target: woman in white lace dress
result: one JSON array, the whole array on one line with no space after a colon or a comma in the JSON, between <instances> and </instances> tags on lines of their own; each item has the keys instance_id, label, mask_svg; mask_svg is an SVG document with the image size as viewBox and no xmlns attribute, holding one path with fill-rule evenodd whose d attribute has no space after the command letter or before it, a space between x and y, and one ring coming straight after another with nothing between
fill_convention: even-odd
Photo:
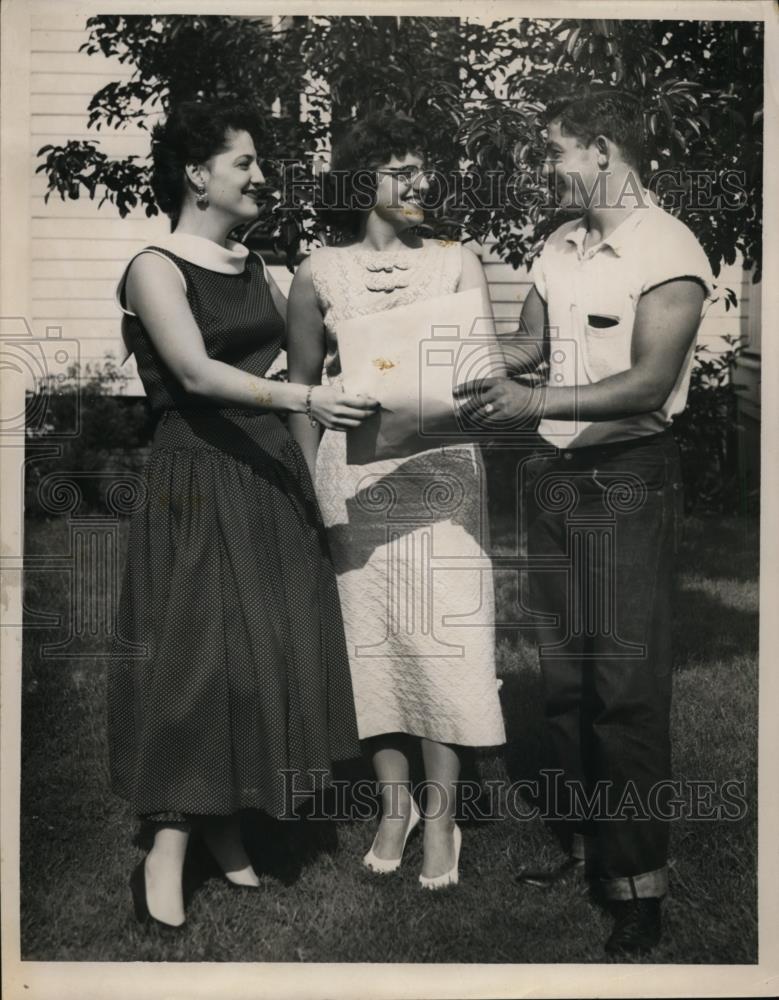
<instances>
[{"instance_id":1,"label":"woman in white lace dress","mask_svg":"<svg viewBox=\"0 0 779 1000\"><path fill-rule=\"evenodd\" d=\"M459 747L499 745L505 738L494 664L494 595L490 569L484 468L476 446L464 444L433 448L411 457L348 465L345 435L321 431L300 415L293 415L290 428L305 454L313 475L336 569L348 645L359 732L372 759L381 790L383 814L374 842L363 862L372 870L386 872L398 868L407 837L421 818L409 784L409 760L419 739L425 768L423 886L433 888L457 882L461 835L454 819L456 783L460 772ZM368 170L374 191L373 206L345 214L355 222L350 242L315 250L298 268L290 294L288 314L289 371L292 381L342 383L338 349L339 323L389 309L424 299L475 288L482 289L485 315L490 315L486 283L478 257L458 243L422 239L415 230L424 219L420 201L425 188L421 134L407 117L377 112L353 126L334 149L332 169L352 177Z\"/></svg>"}]
</instances>

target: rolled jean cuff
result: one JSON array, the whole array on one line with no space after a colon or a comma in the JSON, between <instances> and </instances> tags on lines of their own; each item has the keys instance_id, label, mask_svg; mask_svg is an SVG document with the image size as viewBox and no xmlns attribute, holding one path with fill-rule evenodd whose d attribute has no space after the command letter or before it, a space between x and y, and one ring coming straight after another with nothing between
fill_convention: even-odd
<instances>
[{"instance_id":1,"label":"rolled jean cuff","mask_svg":"<svg viewBox=\"0 0 779 1000\"><path fill-rule=\"evenodd\" d=\"M606 898L614 900L631 900L641 898L652 898L665 896L668 890L668 876L667 867L633 876L618 877L611 879L602 879L600 884Z\"/></svg>"},{"instance_id":2,"label":"rolled jean cuff","mask_svg":"<svg viewBox=\"0 0 779 1000\"><path fill-rule=\"evenodd\" d=\"M570 856L575 859L580 860L586 860L590 855L592 851L592 837L581 833L574 833L572 837L570 849Z\"/></svg>"}]
</instances>

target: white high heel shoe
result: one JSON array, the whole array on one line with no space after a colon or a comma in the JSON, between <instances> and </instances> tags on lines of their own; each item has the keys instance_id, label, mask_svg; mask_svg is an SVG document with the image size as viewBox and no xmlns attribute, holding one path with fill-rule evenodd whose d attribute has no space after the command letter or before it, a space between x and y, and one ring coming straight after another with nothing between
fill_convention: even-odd
<instances>
[{"instance_id":1,"label":"white high heel shoe","mask_svg":"<svg viewBox=\"0 0 779 1000\"><path fill-rule=\"evenodd\" d=\"M429 877L419 874L419 880L420 884L423 888L433 890L444 888L450 885L457 885L459 880L459 859L462 839L460 829L455 823L453 835L454 849L455 857L453 867L448 871L439 876Z\"/></svg>"},{"instance_id":2,"label":"white high heel shoe","mask_svg":"<svg viewBox=\"0 0 779 1000\"><path fill-rule=\"evenodd\" d=\"M411 812L408 825L405 833L400 857L396 859L384 859L377 857L374 851L378 832L375 837L370 849L363 858L362 864L373 872L384 874L396 871L400 867L407 840L420 821L421 816L412 797L411 802Z\"/></svg>"}]
</instances>

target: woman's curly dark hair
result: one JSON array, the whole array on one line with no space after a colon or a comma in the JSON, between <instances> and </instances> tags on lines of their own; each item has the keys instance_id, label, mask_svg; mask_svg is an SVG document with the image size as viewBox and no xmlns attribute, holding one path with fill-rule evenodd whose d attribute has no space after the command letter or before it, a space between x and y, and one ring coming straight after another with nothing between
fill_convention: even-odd
<instances>
[{"instance_id":1,"label":"woman's curly dark hair","mask_svg":"<svg viewBox=\"0 0 779 1000\"><path fill-rule=\"evenodd\" d=\"M185 173L185 165L202 163L225 148L228 129L248 131L256 145L261 141L263 131L261 119L250 107L227 100L209 101L190 101L181 103L172 108L165 121L154 126L151 145L152 165L151 185L159 209L169 216L173 229L178 221L188 184Z\"/></svg>"},{"instance_id":2,"label":"woman's curly dark hair","mask_svg":"<svg viewBox=\"0 0 779 1000\"><path fill-rule=\"evenodd\" d=\"M426 148L424 133L414 120L404 113L384 109L379 111L370 112L352 124L334 140L329 173L323 175L324 186L320 193L322 201L317 207L320 220L343 238L354 237L358 232L361 218L371 206L378 178L371 172L394 157L401 157L408 154L424 156Z\"/></svg>"}]
</instances>

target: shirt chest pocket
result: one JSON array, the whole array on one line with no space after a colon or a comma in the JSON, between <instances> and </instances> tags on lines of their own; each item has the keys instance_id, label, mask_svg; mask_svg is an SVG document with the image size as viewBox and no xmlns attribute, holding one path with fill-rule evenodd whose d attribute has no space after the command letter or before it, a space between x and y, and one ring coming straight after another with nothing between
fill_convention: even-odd
<instances>
[{"instance_id":1,"label":"shirt chest pocket","mask_svg":"<svg viewBox=\"0 0 779 1000\"><path fill-rule=\"evenodd\" d=\"M581 318L583 363L590 381L595 382L629 369L631 362L631 343L634 314L630 297L605 294L596 294L584 298Z\"/></svg>"}]
</instances>

